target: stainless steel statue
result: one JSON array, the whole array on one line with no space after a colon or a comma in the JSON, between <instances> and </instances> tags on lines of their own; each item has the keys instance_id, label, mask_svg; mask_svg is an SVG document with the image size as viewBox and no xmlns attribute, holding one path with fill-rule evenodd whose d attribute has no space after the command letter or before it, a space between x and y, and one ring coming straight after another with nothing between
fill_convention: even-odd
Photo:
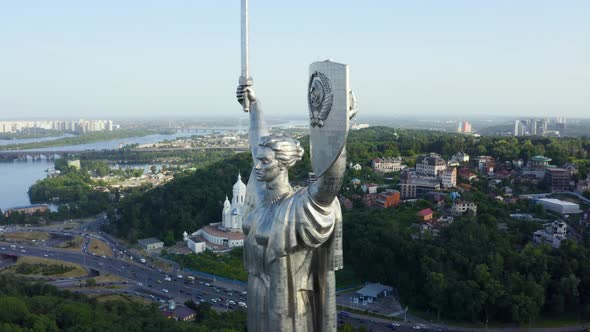
<instances>
[{"instance_id":1,"label":"stainless steel statue","mask_svg":"<svg viewBox=\"0 0 590 332\"><path fill-rule=\"evenodd\" d=\"M346 164L345 145L349 127L349 120L356 112L356 102L349 86L348 66L329 61L313 63L310 67L310 77L308 87L308 98L310 121L310 152L312 167L318 178L316 182L295 192L289 183L288 169L303 157L304 151L297 140L284 136L269 135L265 125L259 101L254 92L248 66L248 1L242 0L242 71L237 92L238 100L250 117L249 140L254 164L248 181L244 215L243 229L245 234L244 251L244 263L248 273L248 298L247 303L249 332L268 332L291 331L304 332L337 330L335 287L335 271L342 268L342 222L340 205L336 196L340 189Z\"/></svg>"},{"instance_id":2,"label":"stainless steel statue","mask_svg":"<svg viewBox=\"0 0 590 332\"><path fill-rule=\"evenodd\" d=\"M289 184L288 169L302 158L304 151L297 140L284 136L269 135L265 127L259 101L256 97L252 86L238 86L238 99L242 105L248 100L250 121L249 138L254 165L248 182L243 227L246 236L244 246L244 264L249 274L248 283L248 331L336 331L335 271L342 268L342 222L340 205L336 196L341 186L346 161L344 144L348 128L348 109L344 108L344 128L330 128L339 121L330 121L339 111L334 108L323 122L321 135L311 136L312 158L322 158L332 163L318 163L326 166L315 183L296 191ZM317 147L318 155L312 153Z\"/></svg>"}]
</instances>

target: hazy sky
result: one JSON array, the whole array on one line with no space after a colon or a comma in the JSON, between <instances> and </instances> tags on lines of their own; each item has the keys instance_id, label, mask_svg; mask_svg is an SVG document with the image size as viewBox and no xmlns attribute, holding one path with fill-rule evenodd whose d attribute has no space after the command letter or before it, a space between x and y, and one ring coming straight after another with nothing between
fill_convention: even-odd
<instances>
[{"instance_id":1,"label":"hazy sky","mask_svg":"<svg viewBox=\"0 0 590 332\"><path fill-rule=\"evenodd\" d=\"M492 1L302 0L251 0L251 69L258 95L267 114L305 116L308 64L328 58L351 65L351 83L359 101L360 118L388 114L462 115L468 120L469 114L590 116L590 1L496 0ZM0 118L139 117L231 115L245 117L235 99L235 89L240 71L240 0L162 0L158 1L136 0L60 0L16 1L0 0Z\"/></svg>"}]
</instances>

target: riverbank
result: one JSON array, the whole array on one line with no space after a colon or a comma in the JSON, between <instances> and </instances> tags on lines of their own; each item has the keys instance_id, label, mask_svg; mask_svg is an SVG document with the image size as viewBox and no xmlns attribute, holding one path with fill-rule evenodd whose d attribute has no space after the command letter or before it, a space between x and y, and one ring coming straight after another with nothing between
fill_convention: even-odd
<instances>
[{"instance_id":1,"label":"riverbank","mask_svg":"<svg viewBox=\"0 0 590 332\"><path fill-rule=\"evenodd\" d=\"M37 129L32 129L30 130L24 130L19 132L13 133L0 133L0 141L5 140L3 141L23 140L45 138L49 138L63 136L65 132L53 130Z\"/></svg>"},{"instance_id":2,"label":"riverbank","mask_svg":"<svg viewBox=\"0 0 590 332\"><path fill-rule=\"evenodd\" d=\"M60 139L42 141L18 144L13 144L0 146L0 150L18 150L35 149L53 147L58 147L70 145L77 145L119 139L135 137L140 137L157 134L161 134L168 135L176 133L174 132L169 132L155 131L143 129L127 129L123 130L109 131L94 132L77 136L60 138Z\"/></svg>"}]
</instances>

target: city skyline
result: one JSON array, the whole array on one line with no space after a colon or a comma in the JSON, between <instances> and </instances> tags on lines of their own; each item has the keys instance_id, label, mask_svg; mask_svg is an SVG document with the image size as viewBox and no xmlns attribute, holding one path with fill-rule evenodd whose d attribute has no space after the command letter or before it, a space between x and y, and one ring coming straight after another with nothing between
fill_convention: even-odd
<instances>
[{"instance_id":1,"label":"city skyline","mask_svg":"<svg viewBox=\"0 0 590 332\"><path fill-rule=\"evenodd\" d=\"M307 64L329 58L351 64L351 77L364 117L395 116L406 114L435 115L442 112L459 118L477 114L513 115L544 117L555 114L570 117L585 117L590 107L590 98L586 88L590 84L590 47L587 42L590 31L584 15L590 4L581 1L553 2L545 1L497 2L485 4L464 1L412 3L371 1L360 4L352 1L315 3L303 1L287 5L262 0L251 2L251 41L252 75L265 110L272 117L307 112L305 94ZM149 3L138 6L130 2L75 4L64 1L45 3L39 1L33 6L16 3L5 5L0 16L3 23L0 38L5 50L0 68L0 106L3 120L19 113L19 118L94 118L98 113L102 117L196 117L214 115L242 117L234 97L239 71L239 2L196 4L172 1L165 4Z\"/></svg>"}]
</instances>

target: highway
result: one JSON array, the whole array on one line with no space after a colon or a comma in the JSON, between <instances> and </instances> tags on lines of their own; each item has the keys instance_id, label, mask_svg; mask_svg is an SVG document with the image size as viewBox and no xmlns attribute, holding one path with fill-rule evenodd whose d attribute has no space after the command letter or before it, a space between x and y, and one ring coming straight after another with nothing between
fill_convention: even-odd
<instances>
[{"instance_id":1,"label":"highway","mask_svg":"<svg viewBox=\"0 0 590 332\"><path fill-rule=\"evenodd\" d=\"M214 307L225 308L238 307L235 305L227 305L229 301L240 302L246 302L246 297L243 290L238 287L232 288L225 288L215 287L211 281L196 279L194 283L190 283L184 275L181 279L176 275L170 275L148 267L117 258L94 256L86 253L69 251L52 248L2 242L0 246L0 254L15 256L28 256L41 257L71 262L93 270L118 276L129 280L126 289L131 293L154 300L166 300L173 299L177 302L182 303L190 299L196 302L203 300L210 302ZM15 249L11 249L11 245L15 245ZM107 294L112 290L105 290Z\"/></svg>"},{"instance_id":2,"label":"highway","mask_svg":"<svg viewBox=\"0 0 590 332\"><path fill-rule=\"evenodd\" d=\"M169 299L181 304L190 299L196 303L207 302L215 309L220 311L240 309L240 302L247 303L245 288L236 284L221 283L195 276L194 282L190 282L187 275L178 272L171 274L146 264L138 263L139 257L126 248L116 240L98 231L105 220L105 216L99 216L96 220L69 230L59 230L47 227L29 228L23 230L43 231L55 234L72 236L79 235L85 238L82 251L66 250L47 246L45 242L35 242L33 246L22 242L0 242L0 254L13 257L24 256L40 257L70 262L85 267L89 273L87 277L50 280L48 282L59 287L70 288L83 293L128 293L165 304ZM390 320L351 313L338 313L338 325L349 323L356 327L366 326L369 331L461 331L480 330L403 322L395 323ZM129 281L108 283L116 288L77 288L80 283L84 284L86 279L98 276L94 271L103 274L113 274ZM113 257L91 255L86 248L91 237L104 241L113 250ZM580 331L579 327L548 329L552 332L561 331ZM6 232L16 231L23 232L22 228L9 227ZM393 327L391 323L400 325Z\"/></svg>"}]
</instances>

